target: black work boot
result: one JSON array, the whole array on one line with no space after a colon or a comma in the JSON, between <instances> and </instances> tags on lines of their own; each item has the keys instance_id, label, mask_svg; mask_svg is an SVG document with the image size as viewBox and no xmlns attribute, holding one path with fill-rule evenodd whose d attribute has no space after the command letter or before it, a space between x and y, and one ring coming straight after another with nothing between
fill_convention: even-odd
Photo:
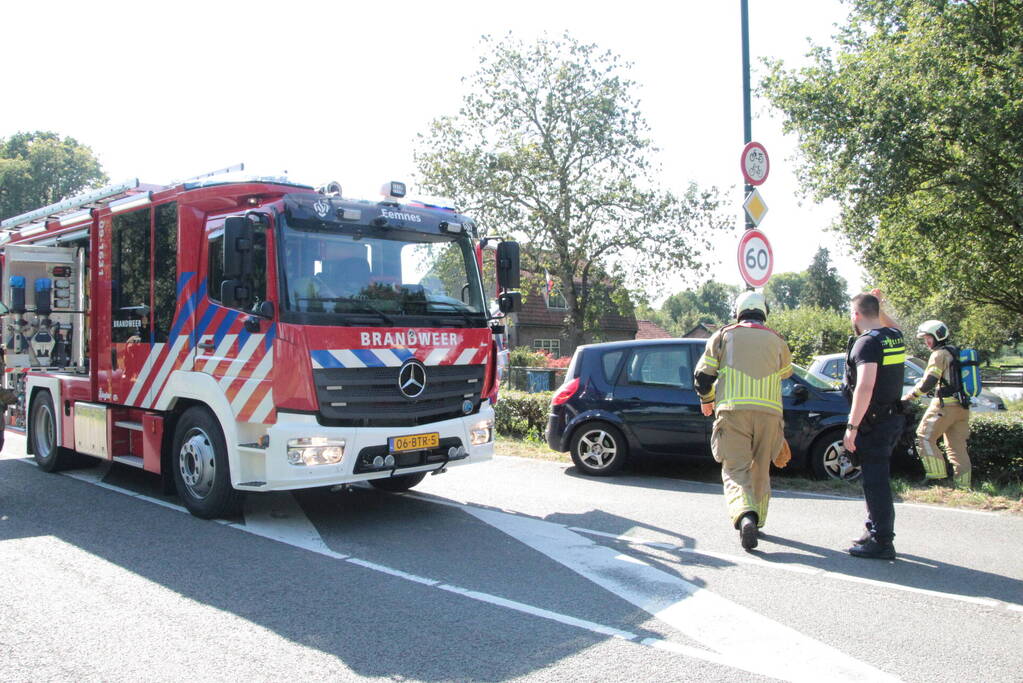
<instances>
[{"instance_id":1,"label":"black work boot","mask_svg":"<svg viewBox=\"0 0 1023 683\"><path fill-rule=\"evenodd\" d=\"M874 559L879 559L894 560L896 555L894 546L891 542L885 543L880 542L872 538L861 545L855 545L848 549L849 554L858 557Z\"/></svg>"},{"instance_id":2,"label":"black work boot","mask_svg":"<svg viewBox=\"0 0 1023 683\"><path fill-rule=\"evenodd\" d=\"M873 536L869 530L865 530L862 535L858 538L852 541L854 545L860 546L872 540Z\"/></svg>"},{"instance_id":3,"label":"black work boot","mask_svg":"<svg viewBox=\"0 0 1023 683\"><path fill-rule=\"evenodd\" d=\"M758 532L755 515L752 513L746 513L741 518L739 524L739 531L741 546L748 551L758 546Z\"/></svg>"}]
</instances>

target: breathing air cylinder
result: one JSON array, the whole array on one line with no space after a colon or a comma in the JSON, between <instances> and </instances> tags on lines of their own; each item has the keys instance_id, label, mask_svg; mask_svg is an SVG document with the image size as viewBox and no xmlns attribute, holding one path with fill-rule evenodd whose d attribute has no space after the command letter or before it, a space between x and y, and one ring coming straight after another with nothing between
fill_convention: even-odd
<instances>
[{"instance_id":1,"label":"breathing air cylinder","mask_svg":"<svg viewBox=\"0 0 1023 683\"><path fill-rule=\"evenodd\" d=\"M23 314L26 312L25 299L25 276L11 276L9 281L11 292L11 312L17 314Z\"/></svg>"},{"instance_id":2,"label":"breathing air cylinder","mask_svg":"<svg viewBox=\"0 0 1023 683\"><path fill-rule=\"evenodd\" d=\"M35 297L36 311L37 315L45 317L49 315L52 311L52 280L49 278L38 278L35 282Z\"/></svg>"}]
</instances>

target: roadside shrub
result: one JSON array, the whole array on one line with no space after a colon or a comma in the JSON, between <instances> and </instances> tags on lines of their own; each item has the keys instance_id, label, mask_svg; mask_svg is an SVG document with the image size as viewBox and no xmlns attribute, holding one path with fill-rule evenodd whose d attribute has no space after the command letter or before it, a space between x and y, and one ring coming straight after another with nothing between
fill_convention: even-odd
<instances>
[{"instance_id":1,"label":"roadside shrub","mask_svg":"<svg viewBox=\"0 0 1023 683\"><path fill-rule=\"evenodd\" d=\"M973 469L973 481L983 480L1003 484L1015 483L1023 481L1023 414L1016 412L979 413L971 416L968 451Z\"/></svg>"},{"instance_id":2,"label":"roadside shrub","mask_svg":"<svg viewBox=\"0 0 1023 683\"><path fill-rule=\"evenodd\" d=\"M547 422L552 392L529 393L521 391L502 389L495 410L495 428L498 435L506 437L543 440Z\"/></svg>"},{"instance_id":3,"label":"roadside shrub","mask_svg":"<svg viewBox=\"0 0 1023 683\"><path fill-rule=\"evenodd\" d=\"M513 349L509 352L509 365L513 367L522 367L539 368L546 367L549 356L541 351L536 351L526 346L520 346Z\"/></svg>"},{"instance_id":4,"label":"roadside shrub","mask_svg":"<svg viewBox=\"0 0 1023 683\"><path fill-rule=\"evenodd\" d=\"M768 317L767 325L778 333L788 342L794 363L806 367L815 355L821 355L845 351L847 341L852 332L847 315L833 310L814 307L801 307L794 309L783 309L771 312Z\"/></svg>"}]
</instances>

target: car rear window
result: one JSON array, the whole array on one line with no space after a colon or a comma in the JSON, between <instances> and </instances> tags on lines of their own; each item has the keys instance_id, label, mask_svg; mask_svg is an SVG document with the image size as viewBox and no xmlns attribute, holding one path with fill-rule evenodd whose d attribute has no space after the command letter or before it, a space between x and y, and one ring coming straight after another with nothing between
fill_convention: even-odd
<instances>
[{"instance_id":1,"label":"car rear window","mask_svg":"<svg viewBox=\"0 0 1023 683\"><path fill-rule=\"evenodd\" d=\"M624 350L616 350L604 353L602 357L602 367L605 381L611 384L614 380L618 366L625 352Z\"/></svg>"},{"instance_id":2,"label":"car rear window","mask_svg":"<svg viewBox=\"0 0 1023 683\"><path fill-rule=\"evenodd\" d=\"M666 386L687 389L693 389L693 373L688 349L683 346L666 346L636 349L628 365L627 381L631 384Z\"/></svg>"}]
</instances>

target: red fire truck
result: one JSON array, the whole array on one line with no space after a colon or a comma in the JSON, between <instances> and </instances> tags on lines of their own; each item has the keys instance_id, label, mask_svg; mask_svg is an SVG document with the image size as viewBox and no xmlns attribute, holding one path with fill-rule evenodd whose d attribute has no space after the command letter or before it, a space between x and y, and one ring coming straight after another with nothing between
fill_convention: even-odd
<instances>
[{"instance_id":1,"label":"red fire truck","mask_svg":"<svg viewBox=\"0 0 1023 683\"><path fill-rule=\"evenodd\" d=\"M504 332L488 314L481 274L485 244L472 220L452 210L406 201L403 183L387 183L383 202L345 200L335 182L318 190L280 178L241 177L237 169L162 187L130 180L2 221L4 332L8 369L4 382L22 397L7 419L26 428L28 451L46 472L74 466L82 454L160 473L194 515L208 519L236 513L243 494L363 482L388 490L405 490L444 468L492 457L497 384L495 335ZM518 244L502 241L495 246L500 308L506 312L518 307Z\"/></svg>"}]
</instances>

